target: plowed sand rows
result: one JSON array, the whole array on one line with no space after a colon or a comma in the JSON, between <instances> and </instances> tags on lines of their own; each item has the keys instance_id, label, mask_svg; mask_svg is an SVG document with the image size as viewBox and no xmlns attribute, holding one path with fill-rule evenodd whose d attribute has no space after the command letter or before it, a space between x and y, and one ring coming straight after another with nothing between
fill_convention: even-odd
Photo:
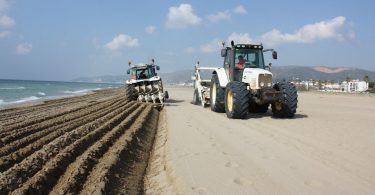
<instances>
[{"instance_id":1,"label":"plowed sand rows","mask_svg":"<svg viewBox=\"0 0 375 195\"><path fill-rule=\"evenodd\" d=\"M131 102L124 98L122 89L116 89L97 92L89 95L50 101L40 105L4 110L0 110L0 147L0 194L75 194L112 193L117 194L121 193L130 194L143 192L143 179L158 123L159 112L150 104Z\"/></svg>"}]
</instances>

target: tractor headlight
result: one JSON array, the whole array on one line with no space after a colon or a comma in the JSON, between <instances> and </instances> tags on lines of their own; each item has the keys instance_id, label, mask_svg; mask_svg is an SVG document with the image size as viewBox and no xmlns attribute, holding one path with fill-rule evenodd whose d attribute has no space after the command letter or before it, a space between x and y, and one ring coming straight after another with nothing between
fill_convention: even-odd
<instances>
[{"instance_id":1,"label":"tractor headlight","mask_svg":"<svg viewBox=\"0 0 375 195\"><path fill-rule=\"evenodd\" d=\"M264 82L260 82L260 87L263 87L264 86Z\"/></svg>"},{"instance_id":2,"label":"tractor headlight","mask_svg":"<svg viewBox=\"0 0 375 195\"><path fill-rule=\"evenodd\" d=\"M267 83L267 87L271 87L272 85L272 83Z\"/></svg>"}]
</instances>

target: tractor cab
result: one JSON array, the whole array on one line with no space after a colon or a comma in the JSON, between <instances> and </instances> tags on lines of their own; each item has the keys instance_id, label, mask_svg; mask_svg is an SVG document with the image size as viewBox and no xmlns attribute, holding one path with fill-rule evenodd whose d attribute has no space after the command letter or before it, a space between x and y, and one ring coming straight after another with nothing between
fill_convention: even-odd
<instances>
[{"instance_id":1,"label":"tractor cab","mask_svg":"<svg viewBox=\"0 0 375 195\"><path fill-rule=\"evenodd\" d=\"M132 67L127 70L127 74L130 74L130 78L133 80L138 80L149 79L153 77L157 76L156 70L160 70L159 66L152 64L139 64ZM129 65L130 67L130 62Z\"/></svg>"},{"instance_id":2,"label":"tractor cab","mask_svg":"<svg viewBox=\"0 0 375 195\"><path fill-rule=\"evenodd\" d=\"M232 47L223 48L221 52L221 56L224 57L224 69L225 69L229 79L233 81L242 81L243 75L244 70L249 68L252 69L256 68L259 69L266 69L264 61L263 52L269 51L271 50L263 50L263 44L236 44L235 46L232 40ZM273 50L273 58L277 60L277 53Z\"/></svg>"}]
</instances>

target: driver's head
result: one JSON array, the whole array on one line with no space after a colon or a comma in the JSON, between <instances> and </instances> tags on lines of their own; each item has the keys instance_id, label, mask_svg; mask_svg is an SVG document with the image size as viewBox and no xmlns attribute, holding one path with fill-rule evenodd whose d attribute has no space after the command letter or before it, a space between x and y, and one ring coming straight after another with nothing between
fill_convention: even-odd
<instances>
[{"instance_id":1,"label":"driver's head","mask_svg":"<svg viewBox=\"0 0 375 195\"><path fill-rule=\"evenodd\" d=\"M243 60L243 56L241 55L239 55L238 58L239 60Z\"/></svg>"}]
</instances>

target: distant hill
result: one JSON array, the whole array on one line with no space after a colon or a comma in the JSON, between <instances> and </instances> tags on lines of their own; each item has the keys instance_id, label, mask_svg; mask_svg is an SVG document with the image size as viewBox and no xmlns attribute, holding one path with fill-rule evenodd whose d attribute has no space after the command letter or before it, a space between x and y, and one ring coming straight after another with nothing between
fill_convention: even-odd
<instances>
[{"instance_id":1,"label":"distant hill","mask_svg":"<svg viewBox=\"0 0 375 195\"><path fill-rule=\"evenodd\" d=\"M316 80L330 80L341 81L346 80L347 76L351 79L362 79L365 75L369 76L370 80L375 80L375 72L373 71L366 70L354 68L338 67L336 68L320 66L311 67L305 66L272 66L272 72L276 81L283 80L290 80L298 78L298 79L305 80L313 79ZM158 73L162 78L164 83L171 84L175 84L186 83L191 82L191 78L194 74L194 70L181 70L170 73ZM119 75L115 76L108 75L104 76L88 77L77 78L72 81L79 82L107 83L122 83L129 77L126 75ZM202 76L206 79L210 79L210 72L205 71Z\"/></svg>"},{"instance_id":2,"label":"distant hill","mask_svg":"<svg viewBox=\"0 0 375 195\"><path fill-rule=\"evenodd\" d=\"M86 77L82 77L71 80L74 82L80 82L97 83L123 83L123 82L127 77L124 75L115 75L117 76L109 75L106 75L102 76Z\"/></svg>"},{"instance_id":3,"label":"distant hill","mask_svg":"<svg viewBox=\"0 0 375 195\"><path fill-rule=\"evenodd\" d=\"M320 66L311 67L303 66L275 66L271 68L274 75L274 80L290 80L298 78L302 80L307 80L311 79L316 80L330 80L341 81L346 80L347 76L351 79L362 79L365 75L369 76L371 80L375 80L375 72L361 69L354 68L338 67L336 68Z\"/></svg>"}]
</instances>

